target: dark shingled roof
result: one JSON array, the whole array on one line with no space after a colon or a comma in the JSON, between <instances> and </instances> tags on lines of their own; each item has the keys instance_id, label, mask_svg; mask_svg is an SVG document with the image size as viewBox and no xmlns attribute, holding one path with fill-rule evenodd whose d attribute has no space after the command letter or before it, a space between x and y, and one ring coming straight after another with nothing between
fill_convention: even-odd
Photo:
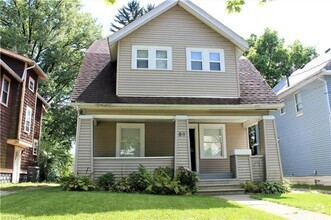
<instances>
[{"instance_id":1,"label":"dark shingled roof","mask_svg":"<svg viewBox=\"0 0 331 220\"><path fill-rule=\"evenodd\" d=\"M247 104L275 104L279 103L278 99L260 74L248 59L244 58L239 59L240 89L241 91L240 98L209 98L165 97L118 97L116 94L116 62L111 62L107 41L105 40L97 40L91 45L86 54L78 76L75 85L72 95L72 102L95 103L117 103L152 104L200 104L219 105L226 104L230 105Z\"/></svg>"}]
</instances>

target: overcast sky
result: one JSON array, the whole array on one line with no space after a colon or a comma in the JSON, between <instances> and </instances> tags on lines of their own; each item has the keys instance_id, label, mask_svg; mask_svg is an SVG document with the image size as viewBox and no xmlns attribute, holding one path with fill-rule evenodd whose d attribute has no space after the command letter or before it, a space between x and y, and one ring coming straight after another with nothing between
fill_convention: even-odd
<instances>
[{"instance_id":1,"label":"overcast sky","mask_svg":"<svg viewBox=\"0 0 331 220\"><path fill-rule=\"evenodd\" d=\"M291 44L294 40L298 39L306 46L315 46L319 54L323 53L327 48L331 48L331 20L330 16L331 0L273 0L260 7L257 0L246 0L247 4L243 8L241 13L228 14L225 9L225 0L191 0L197 5L244 38L248 38L251 33L261 35L267 26L279 32L279 36L285 39L286 44ZM84 6L83 10L91 13L103 27L103 34L105 37L111 34L109 30L111 21L113 21L115 15L120 7L128 2L128 0L117 0L116 4L107 6L103 0L82 0ZM140 0L142 5L149 3L160 4L164 0Z\"/></svg>"}]
</instances>

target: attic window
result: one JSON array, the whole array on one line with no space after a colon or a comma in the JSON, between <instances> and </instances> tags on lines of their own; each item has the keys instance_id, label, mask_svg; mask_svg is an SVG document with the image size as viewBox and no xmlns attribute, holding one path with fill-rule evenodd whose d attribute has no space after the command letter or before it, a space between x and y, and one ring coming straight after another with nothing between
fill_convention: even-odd
<instances>
[{"instance_id":1,"label":"attic window","mask_svg":"<svg viewBox=\"0 0 331 220\"><path fill-rule=\"evenodd\" d=\"M31 77L29 77L29 82L28 87L29 85L29 90L34 93L35 87L35 80Z\"/></svg>"},{"instance_id":2,"label":"attic window","mask_svg":"<svg viewBox=\"0 0 331 220\"><path fill-rule=\"evenodd\" d=\"M187 48L186 50L187 64L187 70L190 71L204 71L221 72L225 72L224 57L224 50L220 49L212 49L192 48Z\"/></svg>"},{"instance_id":3,"label":"attic window","mask_svg":"<svg viewBox=\"0 0 331 220\"><path fill-rule=\"evenodd\" d=\"M6 105L4 106L8 106L9 95L10 89L10 79L4 75L3 75L1 87L1 104Z\"/></svg>"},{"instance_id":4,"label":"attic window","mask_svg":"<svg viewBox=\"0 0 331 220\"><path fill-rule=\"evenodd\" d=\"M302 99L301 92L297 92L294 96L295 100L295 104L296 112L297 116L299 116L303 114Z\"/></svg>"},{"instance_id":5,"label":"attic window","mask_svg":"<svg viewBox=\"0 0 331 220\"><path fill-rule=\"evenodd\" d=\"M132 69L158 70L171 70L172 68L172 49L169 47L147 46L133 46L132 49Z\"/></svg>"}]
</instances>

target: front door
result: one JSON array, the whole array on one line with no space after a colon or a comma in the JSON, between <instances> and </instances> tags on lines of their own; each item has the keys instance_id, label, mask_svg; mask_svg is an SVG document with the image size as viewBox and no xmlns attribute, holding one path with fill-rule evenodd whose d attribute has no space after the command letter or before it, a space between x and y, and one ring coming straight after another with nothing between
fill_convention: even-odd
<instances>
[{"instance_id":1,"label":"front door","mask_svg":"<svg viewBox=\"0 0 331 220\"><path fill-rule=\"evenodd\" d=\"M14 153L13 168L12 179L12 183L18 183L19 181L20 173L21 161L21 157L22 149L20 148L15 147Z\"/></svg>"},{"instance_id":2,"label":"front door","mask_svg":"<svg viewBox=\"0 0 331 220\"><path fill-rule=\"evenodd\" d=\"M199 152L198 129L198 124L190 124L189 127L189 131L190 149L191 169L191 170L196 172L199 173Z\"/></svg>"}]
</instances>

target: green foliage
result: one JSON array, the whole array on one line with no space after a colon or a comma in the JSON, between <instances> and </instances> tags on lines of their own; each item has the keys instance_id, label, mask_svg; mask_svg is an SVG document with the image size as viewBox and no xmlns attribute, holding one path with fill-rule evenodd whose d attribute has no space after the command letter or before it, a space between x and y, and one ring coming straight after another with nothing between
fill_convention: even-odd
<instances>
[{"instance_id":1,"label":"green foliage","mask_svg":"<svg viewBox=\"0 0 331 220\"><path fill-rule=\"evenodd\" d=\"M61 186L64 190L71 191L91 191L96 190L96 186L90 178L91 177L75 176L71 175L71 176L61 178L60 183L61 181Z\"/></svg>"},{"instance_id":2,"label":"green foliage","mask_svg":"<svg viewBox=\"0 0 331 220\"><path fill-rule=\"evenodd\" d=\"M279 182L269 182L268 181L260 183L260 188L262 193L267 194L281 194L286 193L291 191L291 189L290 185L287 181Z\"/></svg>"},{"instance_id":3,"label":"green foliage","mask_svg":"<svg viewBox=\"0 0 331 220\"><path fill-rule=\"evenodd\" d=\"M99 187L105 190L109 190L115 182L115 178L113 173L109 172L103 175L98 178L97 183Z\"/></svg>"},{"instance_id":4,"label":"green foliage","mask_svg":"<svg viewBox=\"0 0 331 220\"><path fill-rule=\"evenodd\" d=\"M128 182L132 191L137 192L145 192L148 186L150 185L152 177L150 173L144 166L140 164L138 170L138 172L134 172L129 175L128 178Z\"/></svg>"},{"instance_id":5,"label":"green foliage","mask_svg":"<svg viewBox=\"0 0 331 220\"><path fill-rule=\"evenodd\" d=\"M149 4L145 7L140 6L140 2L136 0L132 0L128 2L126 6L122 6L118 11L118 12L115 16L114 22L111 25L110 32L115 32L121 29L125 26L129 24L137 19L154 8L155 7L153 4Z\"/></svg>"},{"instance_id":6,"label":"green foliage","mask_svg":"<svg viewBox=\"0 0 331 220\"><path fill-rule=\"evenodd\" d=\"M247 40L249 45L249 49L246 53L247 58L252 62L257 69L264 77L269 85L273 87L279 82L281 78L289 74L291 69L297 69L308 62L312 59L317 55L315 48L311 47L304 47L299 41L295 41L293 44L286 47L284 44L284 39L279 38L277 31L272 30L267 28L263 34L259 37L253 34L252 33L251 37Z\"/></svg>"},{"instance_id":7,"label":"green foliage","mask_svg":"<svg viewBox=\"0 0 331 220\"><path fill-rule=\"evenodd\" d=\"M241 187L245 189L245 193L260 193L261 191L259 184L255 183L251 181L246 181L245 183L241 183Z\"/></svg>"},{"instance_id":8,"label":"green foliage","mask_svg":"<svg viewBox=\"0 0 331 220\"><path fill-rule=\"evenodd\" d=\"M241 10L245 3L246 3L245 0L227 0L226 3L226 11L227 9L228 13L230 13L237 12L235 13L241 12ZM262 5L268 1L271 1L269 0L257 0L260 6L261 5Z\"/></svg>"},{"instance_id":9,"label":"green foliage","mask_svg":"<svg viewBox=\"0 0 331 220\"><path fill-rule=\"evenodd\" d=\"M49 80L45 82L39 82L39 92L52 106L47 112L43 121L42 139L40 145L40 152L39 165L41 168L41 176L43 180L47 180L49 174L54 173L58 176L65 175L70 172L69 168L72 162L70 151L71 146L74 141L76 120L76 114L74 109L70 105L70 95L72 91L74 81L79 71L80 65L84 56L84 52L94 40L101 38L101 26L96 24L90 14L81 11L82 6L79 0L62 1L54 0L33 1L17 0L0 0L0 24L1 47L11 50L35 60L48 76Z\"/></svg>"},{"instance_id":10,"label":"green foliage","mask_svg":"<svg viewBox=\"0 0 331 220\"><path fill-rule=\"evenodd\" d=\"M180 185L187 187L187 193L196 193L198 188L197 189L197 184L196 184L198 180L197 174L194 172L184 168L185 167L179 167L176 171L176 175L175 179L178 180Z\"/></svg>"},{"instance_id":11,"label":"green foliage","mask_svg":"<svg viewBox=\"0 0 331 220\"><path fill-rule=\"evenodd\" d=\"M117 179L113 185L112 186L110 190L114 192L125 192L129 193L134 191L131 189L131 185L128 179L128 177L122 177L124 178Z\"/></svg>"}]
</instances>

